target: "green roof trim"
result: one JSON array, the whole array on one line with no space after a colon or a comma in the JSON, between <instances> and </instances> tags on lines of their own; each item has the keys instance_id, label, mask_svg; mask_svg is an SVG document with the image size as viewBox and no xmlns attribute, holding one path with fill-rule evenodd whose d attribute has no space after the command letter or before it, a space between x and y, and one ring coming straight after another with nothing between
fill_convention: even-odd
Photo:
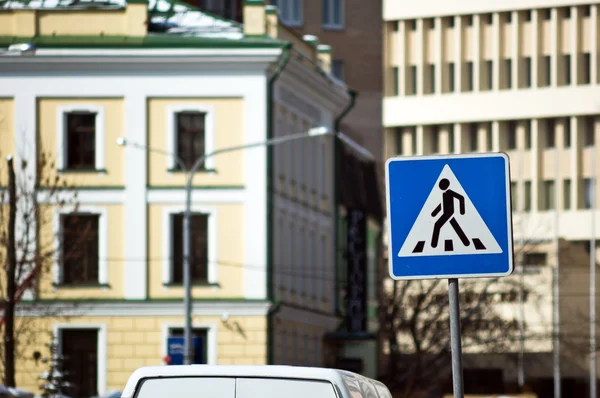
<instances>
[{"instance_id":1,"label":"green roof trim","mask_svg":"<svg viewBox=\"0 0 600 398\"><path fill-rule=\"evenodd\" d=\"M267 5L265 8L266 15L267 14L271 15L273 14L277 14L279 11L277 6L271 5Z\"/></svg>"},{"instance_id":2,"label":"green roof trim","mask_svg":"<svg viewBox=\"0 0 600 398\"><path fill-rule=\"evenodd\" d=\"M255 5L259 5L264 6L265 4L265 0L245 0L244 3L244 5L251 5L249 6Z\"/></svg>"},{"instance_id":3,"label":"green roof trim","mask_svg":"<svg viewBox=\"0 0 600 398\"><path fill-rule=\"evenodd\" d=\"M285 46L286 42L272 39L267 36L257 37L247 37L237 40L233 39L162 35L149 35L140 37L122 36L47 36L25 37L0 36L0 48L13 44L26 42L35 44L38 48L96 48L100 49L129 48L251 48L280 48Z\"/></svg>"},{"instance_id":4,"label":"green roof trim","mask_svg":"<svg viewBox=\"0 0 600 398\"><path fill-rule=\"evenodd\" d=\"M320 44L317 47L318 54L319 53L331 53L332 49L330 45Z\"/></svg>"},{"instance_id":5,"label":"green roof trim","mask_svg":"<svg viewBox=\"0 0 600 398\"><path fill-rule=\"evenodd\" d=\"M134 4L148 4L148 0L127 0L128 5L129 3Z\"/></svg>"}]
</instances>

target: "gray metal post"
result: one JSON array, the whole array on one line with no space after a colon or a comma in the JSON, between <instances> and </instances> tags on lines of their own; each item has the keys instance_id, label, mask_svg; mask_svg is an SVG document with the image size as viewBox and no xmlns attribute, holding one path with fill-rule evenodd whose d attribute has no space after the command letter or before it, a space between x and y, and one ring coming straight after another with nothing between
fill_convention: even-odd
<instances>
[{"instance_id":1,"label":"gray metal post","mask_svg":"<svg viewBox=\"0 0 600 398\"><path fill-rule=\"evenodd\" d=\"M592 166L591 193L591 228L590 251L590 293L589 297L590 313L590 371L589 375L590 389L590 398L597 398L597 375L596 352L596 275L596 216L596 166L595 162L596 152L596 146L594 144L591 159Z\"/></svg>"},{"instance_id":2,"label":"gray metal post","mask_svg":"<svg viewBox=\"0 0 600 398\"><path fill-rule=\"evenodd\" d=\"M562 387L561 386L560 345L560 245L559 234L560 230L558 209L559 189L558 185L560 180L559 175L559 159L558 146L555 147L555 180L554 191L555 201L554 205L555 209L554 216L555 229L554 240L555 262L555 273L553 291L554 322L553 333L554 340L553 343L553 367L554 389L554 398L561 398ZM567 117L566 123L571 123Z\"/></svg>"},{"instance_id":3,"label":"gray metal post","mask_svg":"<svg viewBox=\"0 0 600 398\"><path fill-rule=\"evenodd\" d=\"M189 181L186 185L186 206L183 221L183 273L184 295L185 322L184 333L184 364L188 365L193 363L194 354L193 350L192 333L192 313L191 290L191 203L191 180L194 174L190 172L188 178Z\"/></svg>"},{"instance_id":4,"label":"gray metal post","mask_svg":"<svg viewBox=\"0 0 600 398\"><path fill-rule=\"evenodd\" d=\"M449 299L449 308L450 326L451 344L452 366L454 398L464 398L463 372L461 338L460 313L459 294L458 279L452 278L454 279L448 279Z\"/></svg>"}]
</instances>

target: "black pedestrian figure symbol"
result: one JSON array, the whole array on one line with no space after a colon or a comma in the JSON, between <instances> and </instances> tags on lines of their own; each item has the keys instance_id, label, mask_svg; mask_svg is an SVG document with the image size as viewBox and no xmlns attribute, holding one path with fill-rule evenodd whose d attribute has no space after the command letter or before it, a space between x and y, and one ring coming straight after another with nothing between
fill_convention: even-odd
<instances>
[{"instance_id":1,"label":"black pedestrian figure symbol","mask_svg":"<svg viewBox=\"0 0 600 398\"><path fill-rule=\"evenodd\" d=\"M455 218L455 205L454 203L455 199L459 201L459 210L461 215L465 215L465 201L463 196L450 189L449 190L450 183L448 179L444 178L439 182L439 187L443 192L442 197L442 201L434 210L430 216L435 217L442 211L442 215L437 220L434 225L431 245L434 249L438 246L440 232L442 227L449 222L464 245L469 247L470 243L469 240Z\"/></svg>"}]
</instances>

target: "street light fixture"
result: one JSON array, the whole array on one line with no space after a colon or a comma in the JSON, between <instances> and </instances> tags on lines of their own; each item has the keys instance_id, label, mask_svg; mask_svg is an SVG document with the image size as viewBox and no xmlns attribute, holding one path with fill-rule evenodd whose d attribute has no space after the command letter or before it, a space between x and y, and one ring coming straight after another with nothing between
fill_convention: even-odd
<instances>
[{"instance_id":1,"label":"street light fixture","mask_svg":"<svg viewBox=\"0 0 600 398\"><path fill-rule=\"evenodd\" d=\"M191 364L193 356L192 341L192 313L191 290L191 264L190 260L191 248L191 235L190 231L192 183L194 174L207 158L223 153L263 146L271 146L295 140L332 135L338 138L364 157L373 160L373 155L363 147L342 133L334 134L328 127L320 126L309 129L305 132L278 137L259 142L215 150L210 153L205 154L196 159L191 168L187 168L181 158L174 153L131 142L122 137L117 138L116 143L120 146L129 146L170 156L175 159L182 171L187 172L185 210L183 222L183 262L184 305L185 315L184 340L184 364Z\"/></svg>"}]
</instances>

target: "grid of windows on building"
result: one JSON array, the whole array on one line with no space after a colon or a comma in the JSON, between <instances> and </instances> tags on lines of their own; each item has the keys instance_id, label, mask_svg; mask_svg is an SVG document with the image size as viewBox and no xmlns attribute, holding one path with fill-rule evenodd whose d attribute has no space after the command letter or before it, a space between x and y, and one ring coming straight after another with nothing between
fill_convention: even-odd
<instances>
[{"instance_id":1,"label":"grid of windows on building","mask_svg":"<svg viewBox=\"0 0 600 398\"><path fill-rule=\"evenodd\" d=\"M548 9L526 10L420 19L408 19L390 22L389 41L395 44L389 47L390 71L394 76L388 85L388 95L401 96L444 94L458 92L513 90L574 85L579 86L592 84L592 67L596 64L593 59L590 46L591 40L580 39L581 44L574 47L570 45L561 46L556 53L551 52L552 31L558 35L578 29L580 37L593 37L595 31L589 5ZM424 54L424 60L418 60L419 51L407 51L423 35L425 39L420 41L431 46ZM484 44L495 41L502 43L500 54L485 50ZM539 36L538 46L531 46L526 41L531 39L536 29ZM477 50L463 51L468 42ZM434 40L440 32L443 36L443 41ZM456 51L456 46L462 47L462 51ZM516 52L514 44L521 50Z\"/></svg>"}]
</instances>

